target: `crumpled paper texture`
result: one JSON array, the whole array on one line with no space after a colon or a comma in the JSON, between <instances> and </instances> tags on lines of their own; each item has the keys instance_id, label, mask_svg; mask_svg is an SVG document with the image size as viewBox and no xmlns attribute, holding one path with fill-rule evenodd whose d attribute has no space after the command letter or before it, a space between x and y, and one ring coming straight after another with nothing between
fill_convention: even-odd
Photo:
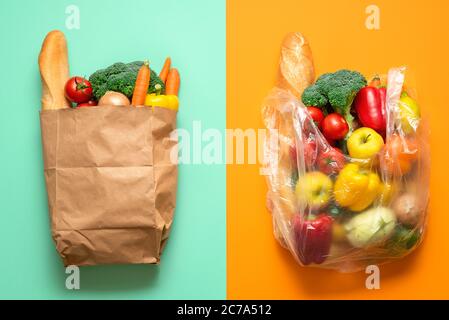
<instances>
[{"instance_id":1,"label":"crumpled paper texture","mask_svg":"<svg viewBox=\"0 0 449 320\"><path fill-rule=\"evenodd\" d=\"M177 138L170 134L176 129L176 111L161 108L102 106L74 109L47 110L40 113L45 176L52 236L64 265L78 265L159 263L162 250L169 235L175 209L177 182L177 164L170 159L171 152L176 152Z\"/></svg>"}]
</instances>

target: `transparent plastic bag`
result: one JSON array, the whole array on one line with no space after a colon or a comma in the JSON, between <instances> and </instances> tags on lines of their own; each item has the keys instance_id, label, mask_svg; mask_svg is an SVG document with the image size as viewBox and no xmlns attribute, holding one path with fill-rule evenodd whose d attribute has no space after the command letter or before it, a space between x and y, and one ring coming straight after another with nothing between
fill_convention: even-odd
<instances>
[{"instance_id":1,"label":"transparent plastic bag","mask_svg":"<svg viewBox=\"0 0 449 320\"><path fill-rule=\"evenodd\" d=\"M263 116L267 131L264 151L265 159L264 168L269 189L267 197L268 207L272 213L274 233L279 243L290 251L299 264L334 269L344 272L353 272L364 268L368 265L384 263L404 256L410 252L421 242L426 223L426 213L429 196L430 157L427 128L417 110L416 97L411 88L404 86L405 67L391 69L382 77L386 86L386 130L375 139L381 138L383 145L373 156L365 159L350 157L346 150L340 152L330 145L299 98L285 89L274 88L264 102ZM359 135L351 140L353 151L362 148L358 143ZM364 132L359 139L373 139L370 131ZM350 140L354 132L362 132L355 127L348 135ZM344 150L349 144L345 139L340 145Z\"/></svg>"}]
</instances>

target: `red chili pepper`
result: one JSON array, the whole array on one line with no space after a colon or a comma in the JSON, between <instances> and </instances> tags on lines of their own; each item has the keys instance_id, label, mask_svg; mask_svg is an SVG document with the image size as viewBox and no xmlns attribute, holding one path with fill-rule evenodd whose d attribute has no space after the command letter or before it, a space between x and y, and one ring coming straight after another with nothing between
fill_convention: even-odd
<instances>
[{"instance_id":1,"label":"red chili pepper","mask_svg":"<svg viewBox=\"0 0 449 320\"><path fill-rule=\"evenodd\" d=\"M371 85L363 88L359 91L355 99L354 104L359 120L363 126L371 128L383 135L386 129L386 87L378 87L373 84L380 83L374 79Z\"/></svg>"},{"instance_id":2,"label":"red chili pepper","mask_svg":"<svg viewBox=\"0 0 449 320\"><path fill-rule=\"evenodd\" d=\"M332 225L333 221L331 217L325 214L320 214L314 219L305 219L299 215L295 215L293 219L293 229L295 237L295 242L296 248L299 258L304 265L308 265L312 263L319 264L323 263L326 259L329 253L332 240Z\"/></svg>"}]
</instances>

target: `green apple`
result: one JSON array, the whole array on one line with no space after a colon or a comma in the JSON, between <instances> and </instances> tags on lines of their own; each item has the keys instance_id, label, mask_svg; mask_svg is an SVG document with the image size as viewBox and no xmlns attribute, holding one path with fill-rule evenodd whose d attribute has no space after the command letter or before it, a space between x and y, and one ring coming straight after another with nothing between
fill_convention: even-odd
<instances>
[{"instance_id":1,"label":"green apple","mask_svg":"<svg viewBox=\"0 0 449 320\"><path fill-rule=\"evenodd\" d=\"M372 129L367 127L361 127L354 131L350 136L347 142L347 146L349 154L352 158L363 159L370 159L378 153L382 149L384 142L382 136Z\"/></svg>"},{"instance_id":2,"label":"green apple","mask_svg":"<svg viewBox=\"0 0 449 320\"><path fill-rule=\"evenodd\" d=\"M296 185L295 192L300 206L304 205L311 209L318 209L324 206L328 203L330 199L333 186L332 180L328 176L321 172L317 171L312 171L314 172L309 172L298 178Z\"/></svg>"}]
</instances>

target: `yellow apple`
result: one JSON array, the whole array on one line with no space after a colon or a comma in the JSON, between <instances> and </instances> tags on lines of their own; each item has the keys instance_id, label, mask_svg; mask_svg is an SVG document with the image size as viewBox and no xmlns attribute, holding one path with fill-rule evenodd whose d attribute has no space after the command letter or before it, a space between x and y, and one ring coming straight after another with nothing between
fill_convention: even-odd
<instances>
[{"instance_id":1,"label":"yellow apple","mask_svg":"<svg viewBox=\"0 0 449 320\"><path fill-rule=\"evenodd\" d=\"M318 209L324 206L328 203L330 199L333 186L332 180L326 175L318 171L312 171L314 172L309 172L299 177L295 189L296 195L300 205L307 205L311 209Z\"/></svg>"},{"instance_id":2,"label":"yellow apple","mask_svg":"<svg viewBox=\"0 0 449 320\"><path fill-rule=\"evenodd\" d=\"M347 146L349 154L352 158L363 159L370 159L378 153L382 149L384 142L382 136L372 129L367 127L361 127L354 131L349 138L347 142Z\"/></svg>"}]
</instances>

